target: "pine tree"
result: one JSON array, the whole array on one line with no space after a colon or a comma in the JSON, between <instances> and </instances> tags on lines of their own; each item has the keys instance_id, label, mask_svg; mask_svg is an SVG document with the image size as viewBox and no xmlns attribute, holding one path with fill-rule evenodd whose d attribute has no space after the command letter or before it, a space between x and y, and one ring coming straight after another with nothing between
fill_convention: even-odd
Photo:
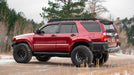
<instances>
[{"instance_id":1,"label":"pine tree","mask_svg":"<svg viewBox=\"0 0 134 75\"><path fill-rule=\"evenodd\" d=\"M7 5L7 2L4 0L0 0L0 21L3 20L3 21L7 21L8 16L7 18L7 16L9 12L8 13L9 9Z\"/></svg>"},{"instance_id":2,"label":"pine tree","mask_svg":"<svg viewBox=\"0 0 134 75\"><path fill-rule=\"evenodd\" d=\"M71 0L55 0L55 2L53 2L50 0L49 0L48 5L49 5L48 9L47 7L43 7L42 10L44 11L40 14L41 16L41 17L49 19L54 18L52 19L63 18L75 18L73 17L78 18L76 17L80 18L79 17L85 18L89 18L93 17L91 13L89 13L86 11L84 11L85 5L85 3L89 0L79 0L75 1Z\"/></svg>"}]
</instances>

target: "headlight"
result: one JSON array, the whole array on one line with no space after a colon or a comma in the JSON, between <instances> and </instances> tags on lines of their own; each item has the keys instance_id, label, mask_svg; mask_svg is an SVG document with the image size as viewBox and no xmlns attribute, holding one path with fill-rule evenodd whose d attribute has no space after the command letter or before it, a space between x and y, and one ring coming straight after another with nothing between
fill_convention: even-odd
<instances>
[{"instance_id":1,"label":"headlight","mask_svg":"<svg viewBox=\"0 0 134 75\"><path fill-rule=\"evenodd\" d=\"M17 38L13 37L13 41L17 40L15 39Z\"/></svg>"}]
</instances>

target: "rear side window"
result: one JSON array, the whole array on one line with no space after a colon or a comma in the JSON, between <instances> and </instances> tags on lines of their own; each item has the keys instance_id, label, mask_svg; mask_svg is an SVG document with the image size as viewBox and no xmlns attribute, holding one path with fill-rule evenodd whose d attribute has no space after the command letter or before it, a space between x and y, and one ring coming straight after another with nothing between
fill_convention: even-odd
<instances>
[{"instance_id":1,"label":"rear side window","mask_svg":"<svg viewBox=\"0 0 134 75\"><path fill-rule=\"evenodd\" d=\"M99 23L91 22L81 22L81 23L85 29L89 32L101 32L100 25Z\"/></svg>"},{"instance_id":2,"label":"rear side window","mask_svg":"<svg viewBox=\"0 0 134 75\"><path fill-rule=\"evenodd\" d=\"M72 28L72 31L70 32L74 33L78 33L76 25L74 24Z\"/></svg>"},{"instance_id":3,"label":"rear side window","mask_svg":"<svg viewBox=\"0 0 134 75\"><path fill-rule=\"evenodd\" d=\"M106 32L115 32L115 28L114 28L113 24L107 25L104 24L104 28Z\"/></svg>"},{"instance_id":4,"label":"rear side window","mask_svg":"<svg viewBox=\"0 0 134 75\"><path fill-rule=\"evenodd\" d=\"M61 23L60 32L61 33L77 33L77 28L75 23Z\"/></svg>"}]
</instances>

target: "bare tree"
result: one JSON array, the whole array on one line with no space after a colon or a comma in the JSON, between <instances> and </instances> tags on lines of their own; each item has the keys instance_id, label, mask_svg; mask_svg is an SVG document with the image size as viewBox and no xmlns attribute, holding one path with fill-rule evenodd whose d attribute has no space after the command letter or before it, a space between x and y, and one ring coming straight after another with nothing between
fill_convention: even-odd
<instances>
[{"instance_id":1,"label":"bare tree","mask_svg":"<svg viewBox=\"0 0 134 75\"><path fill-rule=\"evenodd\" d=\"M105 2L105 0L89 0L89 1L88 5L89 3L87 10L89 13L93 13L96 18L98 15L100 15L105 12L108 12L108 10L101 4Z\"/></svg>"}]
</instances>

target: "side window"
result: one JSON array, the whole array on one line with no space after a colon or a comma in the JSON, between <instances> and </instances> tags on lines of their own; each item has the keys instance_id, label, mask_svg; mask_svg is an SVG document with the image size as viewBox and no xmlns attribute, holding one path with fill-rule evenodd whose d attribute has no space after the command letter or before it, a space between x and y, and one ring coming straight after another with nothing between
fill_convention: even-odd
<instances>
[{"instance_id":1,"label":"side window","mask_svg":"<svg viewBox=\"0 0 134 75\"><path fill-rule=\"evenodd\" d=\"M57 32L59 27L59 25L53 24L49 25L47 25L47 26L41 29L41 31L44 31L46 35L47 34L52 34Z\"/></svg>"},{"instance_id":2,"label":"side window","mask_svg":"<svg viewBox=\"0 0 134 75\"><path fill-rule=\"evenodd\" d=\"M85 29L89 32L101 32L101 29L99 23L93 22L81 22L81 23Z\"/></svg>"},{"instance_id":3,"label":"side window","mask_svg":"<svg viewBox=\"0 0 134 75\"><path fill-rule=\"evenodd\" d=\"M77 33L77 28L75 24L76 23L61 23L60 32L61 33Z\"/></svg>"},{"instance_id":4,"label":"side window","mask_svg":"<svg viewBox=\"0 0 134 75\"><path fill-rule=\"evenodd\" d=\"M114 27L113 24L106 25L104 24L103 23L105 31L108 32L116 32Z\"/></svg>"},{"instance_id":5,"label":"side window","mask_svg":"<svg viewBox=\"0 0 134 75\"><path fill-rule=\"evenodd\" d=\"M78 26L74 25L73 24L72 33L78 33L77 28L77 27Z\"/></svg>"}]
</instances>

